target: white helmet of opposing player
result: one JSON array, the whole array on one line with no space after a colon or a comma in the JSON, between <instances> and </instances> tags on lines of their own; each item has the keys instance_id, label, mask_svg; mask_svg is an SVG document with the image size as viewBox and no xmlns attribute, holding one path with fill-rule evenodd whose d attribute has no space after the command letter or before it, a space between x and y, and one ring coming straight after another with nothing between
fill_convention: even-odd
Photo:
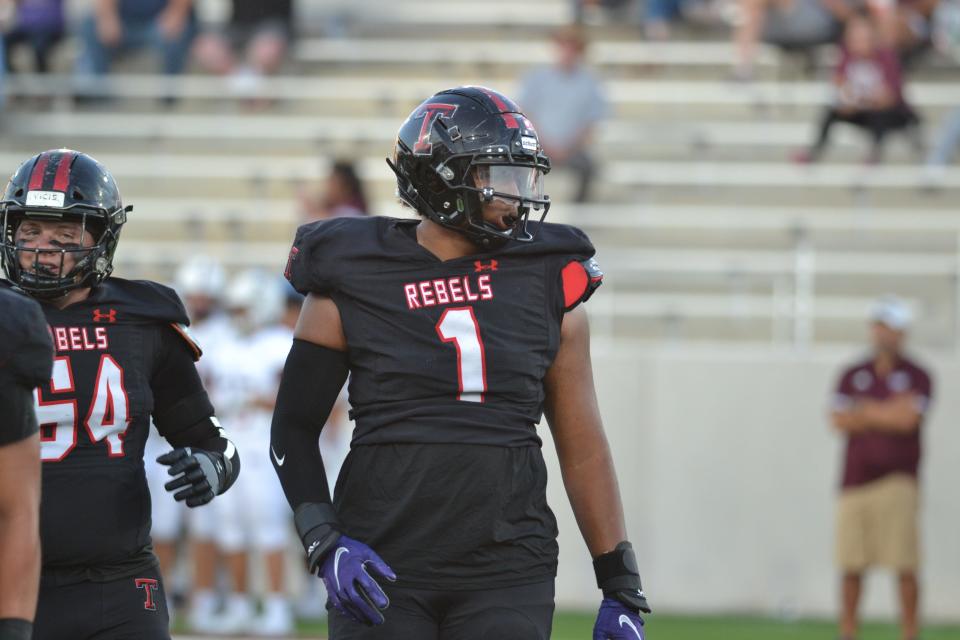
<instances>
[{"instance_id":1,"label":"white helmet of opposing player","mask_svg":"<svg viewBox=\"0 0 960 640\"><path fill-rule=\"evenodd\" d=\"M174 286L180 295L184 297L193 296L204 296L218 301L223 294L226 284L226 274L221 264L215 259L209 256L197 255L185 262L176 272Z\"/></svg>"},{"instance_id":2,"label":"white helmet of opposing player","mask_svg":"<svg viewBox=\"0 0 960 640\"><path fill-rule=\"evenodd\" d=\"M279 278L259 269L248 269L236 275L227 287L224 298L224 306L237 319L241 329L245 331L252 331L277 322L280 318L284 309L285 293Z\"/></svg>"}]
</instances>

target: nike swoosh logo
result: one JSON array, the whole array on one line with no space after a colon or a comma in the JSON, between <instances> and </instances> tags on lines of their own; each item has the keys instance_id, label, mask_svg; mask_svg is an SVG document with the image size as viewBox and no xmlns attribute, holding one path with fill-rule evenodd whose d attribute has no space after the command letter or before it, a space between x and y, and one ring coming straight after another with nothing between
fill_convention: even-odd
<instances>
[{"instance_id":1,"label":"nike swoosh logo","mask_svg":"<svg viewBox=\"0 0 960 640\"><path fill-rule=\"evenodd\" d=\"M271 452L276 463L278 467L282 467L285 461L286 455L282 456L283 457L278 457L273 447L271 445Z\"/></svg>"},{"instance_id":2,"label":"nike swoosh logo","mask_svg":"<svg viewBox=\"0 0 960 640\"><path fill-rule=\"evenodd\" d=\"M627 615L623 614L618 619L621 628L626 624L636 635L639 640L643 640L643 638L639 631L634 624Z\"/></svg>"},{"instance_id":3,"label":"nike swoosh logo","mask_svg":"<svg viewBox=\"0 0 960 640\"><path fill-rule=\"evenodd\" d=\"M339 547L336 552L335 556L334 567L334 572L337 585L337 589L338 593L341 590L338 571L338 568L341 557L344 553L349 553L349 550L345 547Z\"/></svg>"}]
</instances>

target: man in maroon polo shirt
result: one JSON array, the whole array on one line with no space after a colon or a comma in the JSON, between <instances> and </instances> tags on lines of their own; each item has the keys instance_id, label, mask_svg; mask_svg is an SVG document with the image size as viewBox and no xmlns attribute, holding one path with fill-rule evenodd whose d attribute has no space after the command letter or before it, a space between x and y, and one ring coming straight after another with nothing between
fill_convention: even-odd
<instances>
[{"instance_id":1,"label":"man in maroon polo shirt","mask_svg":"<svg viewBox=\"0 0 960 640\"><path fill-rule=\"evenodd\" d=\"M872 566L888 567L898 575L903 640L915 640L918 635L917 610L919 590L916 575L919 562L918 525L918 470L921 454L921 429L931 398L931 380L926 371L903 354L902 348L911 319L910 310L898 298L886 297L877 302L871 314L873 351L869 358L846 369L840 379L833 404L832 421L835 428L846 436L847 441L838 509L836 559L843 576L840 632L843 640L856 638L858 623L857 613L864 570Z\"/></svg>"}]
</instances>

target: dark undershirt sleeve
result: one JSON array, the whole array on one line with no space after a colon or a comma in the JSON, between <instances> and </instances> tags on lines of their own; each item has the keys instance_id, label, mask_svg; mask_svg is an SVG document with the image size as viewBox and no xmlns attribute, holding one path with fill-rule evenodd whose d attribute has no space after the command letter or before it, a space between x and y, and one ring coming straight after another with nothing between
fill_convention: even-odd
<instances>
[{"instance_id":1,"label":"dark undershirt sleeve","mask_svg":"<svg viewBox=\"0 0 960 640\"><path fill-rule=\"evenodd\" d=\"M271 459L291 508L295 510L303 503L331 503L325 470L319 449L318 438L348 375L348 362L346 353L335 351L303 340L295 339L285 364L274 413L271 431Z\"/></svg>"},{"instance_id":2,"label":"dark undershirt sleeve","mask_svg":"<svg viewBox=\"0 0 960 640\"><path fill-rule=\"evenodd\" d=\"M161 331L158 350L160 354L158 365L151 380L154 399L153 417L158 430L173 446L195 446L207 449L223 451L223 446L216 443L222 436L211 419L214 415L214 409L204 388L194 362L194 352L187 342L171 328L165 326Z\"/></svg>"}]
</instances>

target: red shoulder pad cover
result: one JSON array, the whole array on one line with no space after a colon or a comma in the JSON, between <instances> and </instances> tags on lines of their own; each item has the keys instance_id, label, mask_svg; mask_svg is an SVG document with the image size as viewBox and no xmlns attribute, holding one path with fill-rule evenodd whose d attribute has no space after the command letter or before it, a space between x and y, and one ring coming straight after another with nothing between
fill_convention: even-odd
<instances>
[{"instance_id":1,"label":"red shoulder pad cover","mask_svg":"<svg viewBox=\"0 0 960 640\"><path fill-rule=\"evenodd\" d=\"M185 340L192 350L195 361L199 360L202 354L202 351L186 325L178 323L171 323L171 327Z\"/></svg>"},{"instance_id":2,"label":"red shoulder pad cover","mask_svg":"<svg viewBox=\"0 0 960 640\"><path fill-rule=\"evenodd\" d=\"M584 261L571 261L563 268L561 273L564 296L564 310L568 312L582 302L585 302L602 283L603 274L595 260L591 258Z\"/></svg>"}]
</instances>

